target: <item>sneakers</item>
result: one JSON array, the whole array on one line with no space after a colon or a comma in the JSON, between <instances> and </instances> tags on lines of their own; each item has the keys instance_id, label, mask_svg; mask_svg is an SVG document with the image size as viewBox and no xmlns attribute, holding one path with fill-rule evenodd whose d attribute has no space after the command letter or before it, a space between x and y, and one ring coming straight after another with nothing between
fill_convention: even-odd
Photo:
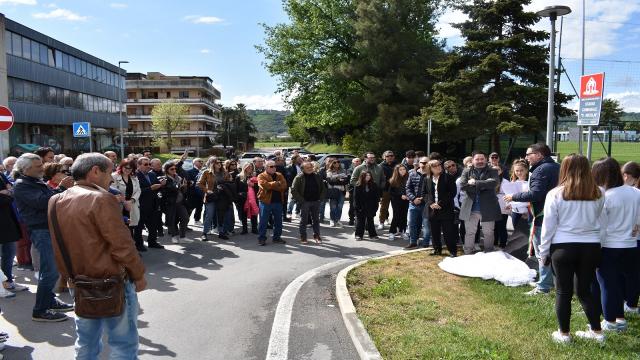
<instances>
[{"instance_id":1,"label":"sneakers","mask_svg":"<svg viewBox=\"0 0 640 360\"><path fill-rule=\"evenodd\" d=\"M627 313L632 314L636 314L636 316L639 312L639 311L638 307L629 307L625 301L624 306L624 312Z\"/></svg>"},{"instance_id":2,"label":"sneakers","mask_svg":"<svg viewBox=\"0 0 640 360\"><path fill-rule=\"evenodd\" d=\"M164 249L164 246L156 242L154 242L149 244L148 243L148 248L159 249Z\"/></svg>"},{"instance_id":3,"label":"sneakers","mask_svg":"<svg viewBox=\"0 0 640 360\"><path fill-rule=\"evenodd\" d=\"M544 291L537 287L534 288L534 289L525 293L525 295L531 296L542 295L548 295L549 293L549 291Z\"/></svg>"},{"instance_id":4,"label":"sneakers","mask_svg":"<svg viewBox=\"0 0 640 360\"><path fill-rule=\"evenodd\" d=\"M384 223L380 223L376 228L378 230L384 230Z\"/></svg>"},{"instance_id":5,"label":"sneakers","mask_svg":"<svg viewBox=\"0 0 640 360\"><path fill-rule=\"evenodd\" d=\"M626 331L628 327L627 321L624 319L616 319L616 323L618 327L618 331Z\"/></svg>"},{"instance_id":6,"label":"sneakers","mask_svg":"<svg viewBox=\"0 0 640 360\"><path fill-rule=\"evenodd\" d=\"M0 288L0 298L11 298L16 296L16 294L15 293L8 290L7 290L3 287L4 288Z\"/></svg>"},{"instance_id":7,"label":"sneakers","mask_svg":"<svg viewBox=\"0 0 640 360\"><path fill-rule=\"evenodd\" d=\"M275 244L286 244L286 241L281 239L274 239L273 242Z\"/></svg>"},{"instance_id":8,"label":"sneakers","mask_svg":"<svg viewBox=\"0 0 640 360\"><path fill-rule=\"evenodd\" d=\"M343 226L341 222L340 221L336 221L334 224L335 227L338 228L343 228Z\"/></svg>"},{"instance_id":9,"label":"sneakers","mask_svg":"<svg viewBox=\"0 0 640 360\"><path fill-rule=\"evenodd\" d=\"M69 317L63 313L55 312L51 310L47 310L47 311L41 314L37 314L32 315L32 320L38 322L60 322L69 319Z\"/></svg>"},{"instance_id":10,"label":"sneakers","mask_svg":"<svg viewBox=\"0 0 640 360\"><path fill-rule=\"evenodd\" d=\"M580 338L590 340L594 340L601 343L605 341L605 337L604 334L594 332L589 326L587 330L588 331L576 331L575 335Z\"/></svg>"},{"instance_id":11,"label":"sneakers","mask_svg":"<svg viewBox=\"0 0 640 360\"><path fill-rule=\"evenodd\" d=\"M27 289L29 288L23 285L15 284L17 283L13 282L4 281L3 284L4 289L14 292L17 292L29 290Z\"/></svg>"},{"instance_id":12,"label":"sneakers","mask_svg":"<svg viewBox=\"0 0 640 360\"><path fill-rule=\"evenodd\" d=\"M602 320L601 323L601 327L602 331L620 331L617 322L610 322L606 320Z\"/></svg>"},{"instance_id":13,"label":"sneakers","mask_svg":"<svg viewBox=\"0 0 640 360\"><path fill-rule=\"evenodd\" d=\"M329 221L329 226L331 227L335 227L336 225L334 221L332 220Z\"/></svg>"},{"instance_id":14,"label":"sneakers","mask_svg":"<svg viewBox=\"0 0 640 360\"><path fill-rule=\"evenodd\" d=\"M53 305L48 309L55 312L66 312L73 311L74 309L74 305L65 303L57 299L54 299Z\"/></svg>"},{"instance_id":15,"label":"sneakers","mask_svg":"<svg viewBox=\"0 0 640 360\"><path fill-rule=\"evenodd\" d=\"M562 334L559 330L557 330L552 333L552 337L553 341L557 343L564 344L568 343L572 340L571 339L570 335L566 335Z\"/></svg>"},{"instance_id":16,"label":"sneakers","mask_svg":"<svg viewBox=\"0 0 640 360\"><path fill-rule=\"evenodd\" d=\"M300 239L300 243L303 244L308 244L308 241L306 237L301 237Z\"/></svg>"},{"instance_id":17,"label":"sneakers","mask_svg":"<svg viewBox=\"0 0 640 360\"><path fill-rule=\"evenodd\" d=\"M171 241L174 244L179 244L180 241L179 240L178 236L172 236Z\"/></svg>"},{"instance_id":18,"label":"sneakers","mask_svg":"<svg viewBox=\"0 0 640 360\"><path fill-rule=\"evenodd\" d=\"M391 232L388 236L388 240L390 241L394 241L395 239L395 234L391 234Z\"/></svg>"},{"instance_id":19,"label":"sneakers","mask_svg":"<svg viewBox=\"0 0 640 360\"><path fill-rule=\"evenodd\" d=\"M203 234L201 237L201 241L205 242L209 241L208 235L207 234Z\"/></svg>"},{"instance_id":20,"label":"sneakers","mask_svg":"<svg viewBox=\"0 0 640 360\"><path fill-rule=\"evenodd\" d=\"M355 239L357 241L363 241L363 237L361 236L356 236Z\"/></svg>"},{"instance_id":21,"label":"sneakers","mask_svg":"<svg viewBox=\"0 0 640 360\"><path fill-rule=\"evenodd\" d=\"M402 239L406 241L409 241L409 234L407 233L402 233Z\"/></svg>"},{"instance_id":22,"label":"sneakers","mask_svg":"<svg viewBox=\"0 0 640 360\"><path fill-rule=\"evenodd\" d=\"M533 282L530 282L527 284L531 287L536 288L537 286L538 285L536 281L531 281Z\"/></svg>"}]
</instances>

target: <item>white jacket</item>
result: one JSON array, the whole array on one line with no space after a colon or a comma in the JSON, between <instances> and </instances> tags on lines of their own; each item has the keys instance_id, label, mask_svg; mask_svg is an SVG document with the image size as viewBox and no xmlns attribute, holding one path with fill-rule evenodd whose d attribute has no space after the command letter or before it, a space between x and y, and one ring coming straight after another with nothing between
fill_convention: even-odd
<instances>
[{"instance_id":1,"label":"white jacket","mask_svg":"<svg viewBox=\"0 0 640 360\"><path fill-rule=\"evenodd\" d=\"M603 221L603 232L602 246L608 248L633 248L637 247L637 238L632 235L635 226L640 226L640 190L627 185L624 185L606 190L604 208L602 215Z\"/></svg>"},{"instance_id":2,"label":"white jacket","mask_svg":"<svg viewBox=\"0 0 640 360\"><path fill-rule=\"evenodd\" d=\"M551 244L570 243L601 243L602 215L605 199L604 195L596 200L590 201L564 200L562 194L564 187L560 186L549 191L546 197L544 209L544 218L541 231L541 243L539 249L540 257L549 256Z\"/></svg>"},{"instance_id":3,"label":"white jacket","mask_svg":"<svg viewBox=\"0 0 640 360\"><path fill-rule=\"evenodd\" d=\"M129 216L129 226L133 227L138 225L140 218L139 199L141 192L139 181L135 173L129 177L133 182L132 205ZM121 175L114 172L113 174L112 172L113 186L120 191L122 195L125 195L126 189L126 185L123 180Z\"/></svg>"}]
</instances>

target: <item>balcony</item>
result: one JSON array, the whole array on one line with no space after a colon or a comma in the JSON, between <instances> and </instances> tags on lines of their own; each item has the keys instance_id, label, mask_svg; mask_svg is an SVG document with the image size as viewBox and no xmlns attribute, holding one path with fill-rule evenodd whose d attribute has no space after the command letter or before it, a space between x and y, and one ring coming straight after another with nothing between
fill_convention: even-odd
<instances>
[{"instance_id":1,"label":"balcony","mask_svg":"<svg viewBox=\"0 0 640 360\"><path fill-rule=\"evenodd\" d=\"M183 131L176 131L172 133L172 137L179 138L190 138L194 137L203 138L214 138L218 133L215 131L208 131L187 130ZM156 132L152 131L133 131L129 132L124 132L125 137L140 138L148 138L156 136Z\"/></svg>"},{"instance_id":2,"label":"balcony","mask_svg":"<svg viewBox=\"0 0 640 360\"><path fill-rule=\"evenodd\" d=\"M205 80L199 79L180 79L178 80L126 80L126 90L139 89L205 89L213 95L215 99L221 99L221 92L212 85L212 84Z\"/></svg>"},{"instance_id":3,"label":"balcony","mask_svg":"<svg viewBox=\"0 0 640 360\"><path fill-rule=\"evenodd\" d=\"M207 106L213 110L221 111L221 106L217 104L213 101L209 99L205 98L172 98L168 99L166 98L160 99L148 98L146 99L127 99L126 104L135 105L150 105L159 104L165 102L169 100L174 101L179 104L198 105L203 105Z\"/></svg>"},{"instance_id":4,"label":"balcony","mask_svg":"<svg viewBox=\"0 0 640 360\"><path fill-rule=\"evenodd\" d=\"M221 120L212 116L206 115L185 115L185 119L189 121L201 121L210 123L215 124L221 124ZM128 122L137 121L141 121L152 122L152 115L137 115L127 115Z\"/></svg>"}]
</instances>

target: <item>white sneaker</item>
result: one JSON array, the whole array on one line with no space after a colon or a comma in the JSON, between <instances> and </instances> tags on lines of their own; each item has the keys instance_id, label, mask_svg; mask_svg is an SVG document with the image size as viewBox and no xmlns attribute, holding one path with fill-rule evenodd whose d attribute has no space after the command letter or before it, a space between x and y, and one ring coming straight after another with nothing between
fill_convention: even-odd
<instances>
[{"instance_id":1,"label":"white sneaker","mask_svg":"<svg viewBox=\"0 0 640 360\"><path fill-rule=\"evenodd\" d=\"M343 228L343 224L339 221L336 221L335 223L335 227L339 228Z\"/></svg>"},{"instance_id":2,"label":"white sneaker","mask_svg":"<svg viewBox=\"0 0 640 360\"><path fill-rule=\"evenodd\" d=\"M569 335L565 335L563 334L558 330L557 330L552 333L552 338L554 342L564 344L568 343L571 341L571 337Z\"/></svg>"},{"instance_id":3,"label":"white sneaker","mask_svg":"<svg viewBox=\"0 0 640 360\"><path fill-rule=\"evenodd\" d=\"M179 237L177 236L172 236L171 238L171 242L175 244L178 244L179 242Z\"/></svg>"},{"instance_id":4,"label":"white sneaker","mask_svg":"<svg viewBox=\"0 0 640 360\"><path fill-rule=\"evenodd\" d=\"M390 233L388 236L388 240L390 241L394 241L395 239L395 234Z\"/></svg>"},{"instance_id":5,"label":"white sneaker","mask_svg":"<svg viewBox=\"0 0 640 360\"><path fill-rule=\"evenodd\" d=\"M402 238L404 241L408 241L409 239L409 234L407 233L402 233Z\"/></svg>"},{"instance_id":6,"label":"white sneaker","mask_svg":"<svg viewBox=\"0 0 640 360\"><path fill-rule=\"evenodd\" d=\"M624 306L624 312L627 313L634 314L638 314L639 312L639 311L638 307L629 307L625 301Z\"/></svg>"},{"instance_id":7,"label":"white sneaker","mask_svg":"<svg viewBox=\"0 0 640 360\"><path fill-rule=\"evenodd\" d=\"M14 282L12 282L4 281L3 284L4 289L15 292L25 291L28 290L28 287L23 285L18 284Z\"/></svg>"},{"instance_id":8,"label":"white sneaker","mask_svg":"<svg viewBox=\"0 0 640 360\"><path fill-rule=\"evenodd\" d=\"M606 320L602 320L601 323L601 327L602 331L620 331L617 322L610 322Z\"/></svg>"},{"instance_id":9,"label":"white sneaker","mask_svg":"<svg viewBox=\"0 0 640 360\"><path fill-rule=\"evenodd\" d=\"M329 226L331 227L335 227L335 222L331 220L329 222Z\"/></svg>"},{"instance_id":10,"label":"white sneaker","mask_svg":"<svg viewBox=\"0 0 640 360\"><path fill-rule=\"evenodd\" d=\"M3 288L0 288L0 298L11 298L16 296L17 295L13 292L7 290Z\"/></svg>"},{"instance_id":11,"label":"white sneaker","mask_svg":"<svg viewBox=\"0 0 640 360\"><path fill-rule=\"evenodd\" d=\"M616 324L618 327L618 331L626 331L628 327L628 323L627 323L626 319L616 319Z\"/></svg>"},{"instance_id":12,"label":"white sneaker","mask_svg":"<svg viewBox=\"0 0 640 360\"><path fill-rule=\"evenodd\" d=\"M605 335L601 333L599 334L588 328L587 331L576 331L575 335L581 338L590 340L594 340L601 343L605 341Z\"/></svg>"},{"instance_id":13,"label":"white sneaker","mask_svg":"<svg viewBox=\"0 0 640 360\"><path fill-rule=\"evenodd\" d=\"M384 230L384 223L380 223L376 228L378 230Z\"/></svg>"}]
</instances>

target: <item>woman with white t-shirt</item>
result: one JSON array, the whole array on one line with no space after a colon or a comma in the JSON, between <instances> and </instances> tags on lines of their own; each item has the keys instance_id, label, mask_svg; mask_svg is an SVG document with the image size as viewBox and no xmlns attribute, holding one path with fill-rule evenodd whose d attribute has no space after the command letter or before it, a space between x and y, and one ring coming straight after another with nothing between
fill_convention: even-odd
<instances>
[{"instance_id":1,"label":"woman with white t-shirt","mask_svg":"<svg viewBox=\"0 0 640 360\"><path fill-rule=\"evenodd\" d=\"M620 331L626 330L627 324L624 315L624 293L628 291L629 297L636 300L628 305L637 309L639 276L636 265L637 245L636 236L634 232L640 224L640 192L634 188L624 184L619 164L615 159L607 158L594 162L592 171L596 184L605 189L605 200L602 215L603 228L602 247L602 259L596 274L600 286L602 307L604 319L601 325L603 330Z\"/></svg>"},{"instance_id":2,"label":"woman with white t-shirt","mask_svg":"<svg viewBox=\"0 0 640 360\"><path fill-rule=\"evenodd\" d=\"M590 326L587 331L577 331L576 336L601 342L605 341L600 322L598 304L591 291L590 287L595 278L595 271L601 259L601 215L604 204L604 196L597 186L591 173L589 160L581 155L571 154L562 161L559 177L559 185L547 193L544 209L544 219L541 232L541 243L539 247L540 261L546 265L552 263L556 281L556 302L555 309L560 329L552 333L553 340L560 343L566 343L571 340L570 335L571 303L575 284L577 296L587 317Z\"/></svg>"}]
</instances>

